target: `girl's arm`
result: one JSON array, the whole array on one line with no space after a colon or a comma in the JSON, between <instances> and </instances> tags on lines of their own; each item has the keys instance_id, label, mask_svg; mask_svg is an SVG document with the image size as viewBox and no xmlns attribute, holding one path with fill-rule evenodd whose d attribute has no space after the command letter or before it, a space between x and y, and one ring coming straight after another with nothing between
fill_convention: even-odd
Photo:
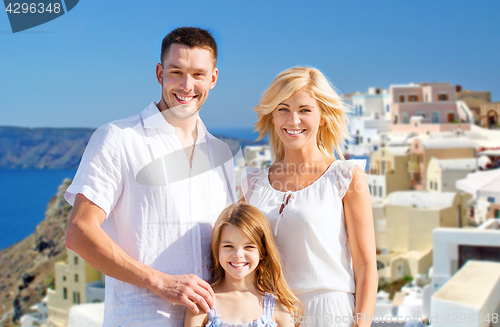
<instances>
[{"instance_id":1,"label":"girl's arm","mask_svg":"<svg viewBox=\"0 0 500 327\"><path fill-rule=\"evenodd\" d=\"M184 327L202 327L204 326L204 322L208 315L201 310L200 309L200 313L196 314L195 314L190 310L186 310L185 314L184 323Z\"/></svg>"},{"instance_id":2,"label":"girl's arm","mask_svg":"<svg viewBox=\"0 0 500 327\"><path fill-rule=\"evenodd\" d=\"M368 186L366 178L363 172L359 167L355 167L352 172L353 178L346 194L343 199L345 217L350 248L353 260L353 269L356 286L355 297L354 327L359 326L371 326L371 321L367 317L372 317L374 312L375 306L378 283L378 277L376 261L376 248L372 212L371 200Z\"/></svg>"},{"instance_id":3,"label":"girl's arm","mask_svg":"<svg viewBox=\"0 0 500 327\"><path fill-rule=\"evenodd\" d=\"M279 327L294 327L295 323L295 320L299 320L293 318L286 307L284 307L276 298L275 303L274 318Z\"/></svg>"}]
</instances>

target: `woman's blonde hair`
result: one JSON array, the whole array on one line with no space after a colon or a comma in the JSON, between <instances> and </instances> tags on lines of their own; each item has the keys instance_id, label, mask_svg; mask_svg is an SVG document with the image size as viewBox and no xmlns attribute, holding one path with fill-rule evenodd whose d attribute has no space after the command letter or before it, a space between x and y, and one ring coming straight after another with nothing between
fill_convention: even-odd
<instances>
[{"instance_id":1,"label":"woman's blonde hair","mask_svg":"<svg viewBox=\"0 0 500 327\"><path fill-rule=\"evenodd\" d=\"M345 159L339 146L346 143L346 139L350 139L347 125L348 121L348 107L324 75L318 69L305 67L294 67L281 72L273 81L263 95L260 102L254 109L258 115L258 119L255 125L255 131L259 132L259 141L269 132L269 142L273 158L273 163L281 161L284 157L284 146L274 128L272 121L272 113L277 106L296 92L303 89L312 97L316 99L321 110L321 118L326 122L319 129L317 135L317 145L321 152L329 157L334 157L334 146L341 159Z\"/></svg>"},{"instance_id":2,"label":"woman's blonde hair","mask_svg":"<svg viewBox=\"0 0 500 327\"><path fill-rule=\"evenodd\" d=\"M226 226L234 226L243 232L257 247L259 252L260 258L259 264L255 270L254 285L257 291L262 295L267 292L275 295L278 299L289 311L294 317L301 317L303 313L303 309L301 303L291 290L287 284L282 273L280 256L274 240L270 225L264 215L255 207L249 204L243 203L237 203L228 207L221 213L216 222L212 234L210 248L213 276L211 282L212 288L216 289L221 286L225 276L225 271L221 266L219 260L219 248L222 230Z\"/></svg>"}]
</instances>

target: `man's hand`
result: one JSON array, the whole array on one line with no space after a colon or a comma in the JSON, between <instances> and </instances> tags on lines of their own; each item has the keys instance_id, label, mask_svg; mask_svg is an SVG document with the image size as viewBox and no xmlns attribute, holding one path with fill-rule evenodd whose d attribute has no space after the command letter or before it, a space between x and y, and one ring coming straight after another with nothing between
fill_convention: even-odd
<instances>
[{"instance_id":1,"label":"man's hand","mask_svg":"<svg viewBox=\"0 0 500 327\"><path fill-rule=\"evenodd\" d=\"M210 285L198 276L192 274L186 275L169 275L163 274L159 279L158 284L153 287L152 291L165 300L176 304L180 304L185 306L195 314L199 313L199 307L207 313L214 307L215 301L215 295Z\"/></svg>"},{"instance_id":2,"label":"man's hand","mask_svg":"<svg viewBox=\"0 0 500 327\"><path fill-rule=\"evenodd\" d=\"M195 275L168 275L152 268L134 259L124 252L104 231L100 226L105 219L105 212L81 194L77 194L68 225L66 241L67 247L75 251L93 267L111 277L137 286L149 289L165 300L177 304L183 305L195 313L199 312L197 305L207 312L214 306L215 300L214 292L208 283Z\"/></svg>"}]
</instances>

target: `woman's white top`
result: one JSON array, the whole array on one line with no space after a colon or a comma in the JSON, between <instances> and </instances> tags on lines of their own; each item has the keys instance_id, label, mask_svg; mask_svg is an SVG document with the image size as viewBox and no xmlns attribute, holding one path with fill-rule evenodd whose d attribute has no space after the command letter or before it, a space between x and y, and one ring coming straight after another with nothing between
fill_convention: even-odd
<instances>
[{"instance_id":1,"label":"woman's white top","mask_svg":"<svg viewBox=\"0 0 500 327\"><path fill-rule=\"evenodd\" d=\"M275 240L283 260L283 270L287 282L296 295L319 290L329 290L355 293L355 286L352 265L352 259L349 247L342 200L347 191L352 180L352 171L356 165L364 171L366 160L336 160L329 167L315 182L304 188L294 192L282 192L271 187L269 180L269 168L263 169L247 167L242 180L242 189L246 202L255 206L266 216L275 234Z\"/></svg>"}]
</instances>

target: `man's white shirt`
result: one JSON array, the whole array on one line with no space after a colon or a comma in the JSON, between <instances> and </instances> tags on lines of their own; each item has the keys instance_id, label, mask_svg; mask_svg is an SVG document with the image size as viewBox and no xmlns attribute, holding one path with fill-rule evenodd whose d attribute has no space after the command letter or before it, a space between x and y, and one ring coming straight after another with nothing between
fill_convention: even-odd
<instances>
[{"instance_id":1,"label":"man's white shirt","mask_svg":"<svg viewBox=\"0 0 500 327\"><path fill-rule=\"evenodd\" d=\"M101 225L111 238L131 257L155 269L168 274L195 274L207 281L210 276L208 269L210 262L209 245L213 224L226 205L234 200L234 170L231 150L226 144L209 134L199 118L197 122L198 136L194 150L191 166L172 125L168 123L153 102L139 114L107 124L98 128L90 139L75 177L65 195L66 200L73 205L76 194L80 193L101 208L106 214L106 221ZM184 306L173 305L147 290L106 276L105 309L105 318L103 326L182 326ZM171 318L158 314L158 310L169 313Z\"/></svg>"}]
</instances>

